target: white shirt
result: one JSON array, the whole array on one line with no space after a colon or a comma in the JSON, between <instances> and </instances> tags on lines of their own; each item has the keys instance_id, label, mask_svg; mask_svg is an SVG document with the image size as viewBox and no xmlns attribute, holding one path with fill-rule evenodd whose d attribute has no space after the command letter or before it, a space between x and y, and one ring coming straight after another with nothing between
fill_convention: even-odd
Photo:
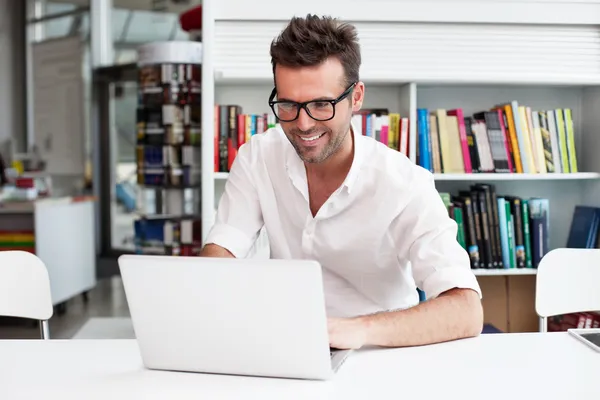
<instances>
[{"instance_id":1,"label":"white shirt","mask_svg":"<svg viewBox=\"0 0 600 400\"><path fill-rule=\"evenodd\" d=\"M207 237L207 243L214 243L227 249L237 258L246 258L263 225L266 229L272 259L312 259L321 262L327 312L329 316L347 317L414 306L419 302L417 285L430 299L454 287L475 289L481 295L479 285L470 267L469 256L456 240L457 224L450 217L435 187L432 174L409 160L406 156L369 137L355 134L354 159L345 181L323 205L314 218L311 214L305 166L279 126L254 136L239 149L219 204L215 223Z\"/></svg>"}]
</instances>

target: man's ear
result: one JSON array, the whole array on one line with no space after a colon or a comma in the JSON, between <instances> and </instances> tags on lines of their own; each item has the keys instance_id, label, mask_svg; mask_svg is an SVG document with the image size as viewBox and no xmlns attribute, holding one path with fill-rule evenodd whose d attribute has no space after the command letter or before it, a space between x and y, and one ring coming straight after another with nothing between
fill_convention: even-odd
<instances>
[{"instance_id":1,"label":"man's ear","mask_svg":"<svg viewBox=\"0 0 600 400\"><path fill-rule=\"evenodd\" d=\"M357 112L361 109L364 99L365 90L365 86L364 83L359 81L355 86L355 87L352 94L352 110L353 112Z\"/></svg>"}]
</instances>

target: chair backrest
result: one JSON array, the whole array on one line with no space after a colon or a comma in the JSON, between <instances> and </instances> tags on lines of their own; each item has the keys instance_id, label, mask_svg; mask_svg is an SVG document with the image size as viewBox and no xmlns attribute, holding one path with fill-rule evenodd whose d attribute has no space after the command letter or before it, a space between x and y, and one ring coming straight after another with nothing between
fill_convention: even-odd
<instances>
[{"instance_id":1,"label":"chair backrest","mask_svg":"<svg viewBox=\"0 0 600 400\"><path fill-rule=\"evenodd\" d=\"M53 310L49 277L45 264L36 255L23 251L0 251L0 315L34 319L42 321L47 321L53 316Z\"/></svg>"},{"instance_id":2,"label":"chair backrest","mask_svg":"<svg viewBox=\"0 0 600 400\"><path fill-rule=\"evenodd\" d=\"M551 316L566 314L577 312L600 311L600 249L586 249L560 248L548 252L542 259L538 267L536 282L536 292L535 305L537 314L544 319Z\"/></svg>"}]
</instances>

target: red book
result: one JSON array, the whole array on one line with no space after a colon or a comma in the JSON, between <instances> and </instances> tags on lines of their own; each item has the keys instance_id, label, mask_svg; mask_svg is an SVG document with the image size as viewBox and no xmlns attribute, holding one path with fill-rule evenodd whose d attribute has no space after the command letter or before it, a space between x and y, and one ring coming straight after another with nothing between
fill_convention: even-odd
<instances>
[{"instance_id":1,"label":"red book","mask_svg":"<svg viewBox=\"0 0 600 400\"><path fill-rule=\"evenodd\" d=\"M503 135L503 141L507 155L509 171L514 172L515 171L513 162L512 161L512 154L510 150L509 139L508 132L504 123L504 118L502 110L496 109L495 111L497 112L500 125Z\"/></svg>"},{"instance_id":2,"label":"red book","mask_svg":"<svg viewBox=\"0 0 600 400\"><path fill-rule=\"evenodd\" d=\"M219 107L217 104L214 109L214 172L220 172L220 162L219 141L219 136L220 132L219 125L220 118L219 113Z\"/></svg>"}]
</instances>

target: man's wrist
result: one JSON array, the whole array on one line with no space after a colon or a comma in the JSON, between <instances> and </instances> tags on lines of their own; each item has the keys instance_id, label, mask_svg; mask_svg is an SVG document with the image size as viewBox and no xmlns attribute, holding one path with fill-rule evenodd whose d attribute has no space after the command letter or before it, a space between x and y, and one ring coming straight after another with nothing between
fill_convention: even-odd
<instances>
[{"instance_id":1,"label":"man's wrist","mask_svg":"<svg viewBox=\"0 0 600 400\"><path fill-rule=\"evenodd\" d=\"M363 345L371 345L375 344L373 339L374 315L367 315L363 316L355 317L353 320L356 325L357 329L360 331L363 338Z\"/></svg>"}]
</instances>

